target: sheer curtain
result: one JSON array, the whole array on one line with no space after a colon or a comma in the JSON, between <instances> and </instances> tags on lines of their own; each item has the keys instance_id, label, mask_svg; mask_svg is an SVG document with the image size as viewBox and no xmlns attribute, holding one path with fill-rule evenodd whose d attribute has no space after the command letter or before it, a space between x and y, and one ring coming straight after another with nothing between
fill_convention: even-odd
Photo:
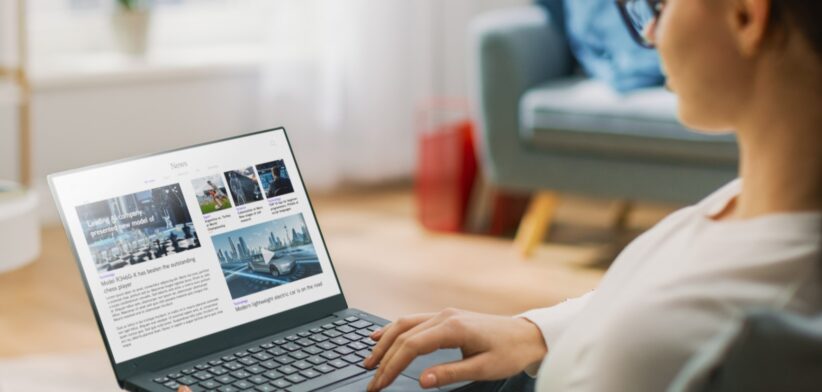
<instances>
[{"instance_id":1,"label":"sheer curtain","mask_svg":"<svg viewBox=\"0 0 822 392\"><path fill-rule=\"evenodd\" d=\"M371 182L411 174L415 151L414 115L415 103L434 93L431 16L433 2L392 0L276 0L267 11L272 14L268 32L267 59L262 78L261 126L283 125L287 128L306 180L315 188L328 188L346 181Z\"/></svg>"}]
</instances>

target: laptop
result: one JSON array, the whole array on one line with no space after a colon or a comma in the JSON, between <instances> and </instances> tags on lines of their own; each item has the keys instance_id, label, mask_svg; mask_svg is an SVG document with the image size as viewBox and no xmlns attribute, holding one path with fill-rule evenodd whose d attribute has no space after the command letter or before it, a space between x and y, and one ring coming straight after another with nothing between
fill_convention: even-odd
<instances>
[{"instance_id":1,"label":"laptop","mask_svg":"<svg viewBox=\"0 0 822 392\"><path fill-rule=\"evenodd\" d=\"M167 392L186 384L195 391L292 391L364 391L374 372L361 366L374 344L369 334L388 320L348 306L303 182L284 128L277 128L157 154L93 166L49 175L49 185L74 251L90 302L119 386L124 390ZM462 359L459 350L449 349L417 358L387 390L419 391L418 377L424 369L435 364ZM439 388L448 391L466 388L468 382Z\"/></svg>"}]
</instances>

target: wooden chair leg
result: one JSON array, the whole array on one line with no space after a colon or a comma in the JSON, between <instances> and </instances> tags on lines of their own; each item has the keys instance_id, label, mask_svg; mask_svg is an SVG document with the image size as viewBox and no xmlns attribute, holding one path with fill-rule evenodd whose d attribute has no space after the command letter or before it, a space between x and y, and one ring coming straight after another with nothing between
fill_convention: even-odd
<instances>
[{"instance_id":1,"label":"wooden chair leg","mask_svg":"<svg viewBox=\"0 0 822 392\"><path fill-rule=\"evenodd\" d=\"M551 221L558 205L559 197L555 192L541 191L533 196L519 225L515 240L515 244L523 257L527 258L531 256L535 250L547 235L550 227Z\"/></svg>"},{"instance_id":2,"label":"wooden chair leg","mask_svg":"<svg viewBox=\"0 0 822 392\"><path fill-rule=\"evenodd\" d=\"M628 226L628 222L632 211L634 206L633 202L629 200L622 200L618 202L612 222L612 229L616 231L621 231L625 230Z\"/></svg>"}]
</instances>

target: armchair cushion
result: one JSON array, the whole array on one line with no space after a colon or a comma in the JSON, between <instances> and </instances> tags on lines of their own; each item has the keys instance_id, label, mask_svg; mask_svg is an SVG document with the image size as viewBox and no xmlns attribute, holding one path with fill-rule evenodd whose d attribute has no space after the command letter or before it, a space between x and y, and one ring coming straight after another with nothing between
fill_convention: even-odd
<instances>
[{"instance_id":1,"label":"armchair cushion","mask_svg":"<svg viewBox=\"0 0 822 392\"><path fill-rule=\"evenodd\" d=\"M676 116L676 97L664 89L656 87L642 89L620 96L602 82L584 78L564 78L544 83L530 90L521 98L520 110L521 136L528 144L541 149L591 153L602 156L641 158L659 160L733 164L739 158L733 135L707 135L690 131L679 123Z\"/></svg>"}]
</instances>

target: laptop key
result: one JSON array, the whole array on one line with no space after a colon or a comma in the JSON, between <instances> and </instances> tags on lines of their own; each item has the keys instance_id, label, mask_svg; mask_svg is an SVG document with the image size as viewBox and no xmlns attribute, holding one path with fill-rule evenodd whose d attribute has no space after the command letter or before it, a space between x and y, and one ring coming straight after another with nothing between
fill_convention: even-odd
<instances>
[{"instance_id":1,"label":"laptop key","mask_svg":"<svg viewBox=\"0 0 822 392\"><path fill-rule=\"evenodd\" d=\"M355 329L347 325L344 325L337 327L336 330L343 333L350 333L355 331Z\"/></svg>"},{"instance_id":2,"label":"laptop key","mask_svg":"<svg viewBox=\"0 0 822 392\"><path fill-rule=\"evenodd\" d=\"M287 379L282 378L271 382L271 386L272 385L279 388L286 388L292 385L291 384L291 383L286 380Z\"/></svg>"},{"instance_id":3,"label":"laptop key","mask_svg":"<svg viewBox=\"0 0 822 392\"><path fill-rule=\"evenodd\" d=\"M212 374L217 376L222 375L228 372L228 370L222 367L218 366L210 369L207 371L210 372Z\"/></svg>"},{"instance_id":4,"label":"laptop key","mask_svg":"<svg viewBox=\"0 0 822 392\"><path fill-rule=\"evenodd\" d=\"M213 375L212 374L207 372L201 371L202 372L195 373L193 376L198 379L202 381L212 378L213 378Z\"/></svg>"},{"instance_id":5,"label":"laptop key","mask_svg":"<svg viewBox=\"0 0 822 392\"><path fill-rule=\"evenodd\" d=\"M231 371L230 375L238 379L244 379L251 376L251 374L243 370L240 370L232 372Z\"/></svg>"},{"instance_id":6,"label":"laptop key","mask_svg":"<svg viewBox=\"0 0 822 392\"><path fill-rule=\"evenodd\" d=\"M289 391L294 392L306 392L315 390L340 381L365 373L367 370L352 365L323 375L306 381L289 388Z\"/></svg>"},{"instance_id":7,"label":"laptop key","mask_svg":"<svg viewBox=\"0 0 822 392\"><path fill-rule=\"evenodd\" d=\"M283 349L279 347L275 347L266 351L271 355L276 356L280 356L288 353L288 351Z\"/></svg>"},{"instance_id":8,"label":"laptop key","mask_svg":"<svg viewBox=\"0 0 822 392\"><path fill-rule=\"evenodd\" d=\"M299 350L302 347L298 345L293 343L294 342L290 342L286 344L281 347L286 350L291 351Z\"/></svg>"},{"instance_id":9,"label":"laptop key","mask_svg":"<svg viewBox=\"0 0 822 392\"><path fill-rule=\"evenodd\" d=\"M249 355L249 353L244 351L242 351L234 353L234 356L238 357L236 358L241 358Z\"/></svg>"},{"instance_id":10,"label":"laptop key","mask_svg":"<svg viewBox=\"0 0 822 392\"><path fill-rule=\"evenodd\" d=\"M341 359L336 359L329 362L328 363L328 364L337 368L343 368L349 366L349 364L345 361Z\"/></svg>"},{"instance_id":11,"label":"laptop key","mask_svg":"<svg viewBox=\"0 0 822 392\"><path fill-rule=\"evenodd\" d=\"M289 375L298 372L298 369L295 368L289 365L287 365L277 369L277 371L285 375Z\"/></svg>"},{"instance_id":12,"label":"laptop key","mask_svg":"<svg viewBox=\"0 0 822 392\"><path fill-rule=\"evenodd\" d=\"M306 379L306 378L298 374L292 374L290 375L285 377L285 379L294 384L297 384L307 380Z\"/></svg>"},{"instance_id":13,"label":"laptop key","mask_svg":"<svg viewBox=\"0 0 822 392\"><path fill-rule=\"evenodd\" d=\"M324 350L333 350L336 346L336 345L330 342L324 342L317 344L317 346Z\"/></svg>"},{"instance_id":14,"label":"laptop key","mask_svg":"<svg viewBox=\"0 0 822 392\"><path fill-rule=\"evenodd\" d=\"M173 372L175 373L170 373L166 376L170 379L177 379L184 376L182 375L184 374L177 372Z\"/></svg>"},{"instance_id":15,"label":"laptop key","mask_svg":"<svg viewBox=\"0 0 822 392\"><path fill-rule=\"evenodd\" d=\"M278 345L282 345L288 343L283 339L276 339L272 341L273 344Z\"/></svg>"},{"instance_id":16,"label":"laptop key","mask_svg":"<svg viewBox=\"0 0 822 392\"><path fill-rule=\"evenodd\" d=\"M206 380L208 381L204 381L199 384L201 386L208 389L213 389L217 388L221 386L222 385L212 380Z\"/></svg>"},{"instance_id":17,"label":"laptop key","mask_svg":"<svg viewBox=\"0 0 822 392\"><path fill-rule=\"evenodd\" d=\"M212 366L217 366L222 364L224 362L220 360L212 360L207 363Z\"/></svg>"},{"instance_id":18,"label":"laptop key","mask_svg":"<svg viewBox=\"0 0 822 392\"><path fill-rule=\"evenodd\" d=\"M329 323L322 325L322 328L325 329L331 329L335 328L335 325L330 323Z\"/></svg>"},{"instance_id":19,"label":"laptop key","mask_svg":"<svg viewBox=\"0 0 822 392\"><path fill-rule=\"evenodd\" d=\"M229 375L221 375L223 376L219 376L214 379L215 380L223 384L230 384L236 381L238 381L237 380Z\"/></svg>"},{"instance_id":20,"label":"laptop key","mask_svg":"<svg viewBox=\"0 0 822 392\"><path fill-rule=\"evenodd\" d=\"M248 352L253 354L258 353L262 351L262 349L257 347L254 347L247 349Z\"/></svg>"},{"instance_id":21,"label":"laptop key","mask_svg":"<svg viewBox=\"0 0 822 392\"><path fill-rule=\"evenodd\" d=\"M295 360L295 359L290 356L286 355L282 355L284 356L275 357L274 360L275 361L283 365L285 365L289 364Z\"/></svg>"},{"instance_id":22,"label":"laptop key","mask_svg":"<svg viewBox=\"0 0 822 392\"><path fill-rule=\"evenodd\" d=\"M256 365L252 365L252 366L247 367L246 366L245 371L255 375L266 371L266 369L260 366Z\"/></svg>"},{"instance_id":23,"label":"laptop key","mask_svg":"<svg viewBox=\"0 0 822 392\"><path fill-rule=\"evenodd\" d=\"M225 385L218 388L217 387L217 391L222 392L240 392L240 390L230 385Z\"/></svg>"},{"instance_id":24,"label":"laptop key","mask_svg":"<svg viewBox=\"0 0 822 392\"><path fill-rule=\"evenodd\" d=\"M336 330L327 330L322 333L325 335L332 338L337 337L342 335L342 333Z\"/></svg>"},{"instance_id":25,"label":"laptop key","mask_svg":"<svg viewBox=\"0 0 822 392\"><path fill-rule=\"evenodd\" d=\"M298 360L304 359L308 357L309 355L302 351L297 351L290 353L290 356Z\"/></svg>"},{"instance_id":26,"label":"laptop key","mask_svg":"<svg viewBox=\"0 0 822 392\"><path fill-rule=\"evenodd\" d=\"M181 372L186 375L189 375L194 373L198 370L191 368L187 368L189 369L183 369Z\"/></svg>"},{"instance_id":27,"label":"laptop key","mask_svg":"<svg viewBox=\"0 0 822 392\"><path fill-rule=\"evenodd\" d=\"M308 330L312 333L318 333L322 332L322 328L318 327L315 327Z\"/></svg>"},{"instance_id":28,"label":"laptop key","mask_svg":"<svg viewBox=\"0 0 822 392\"><path fill-rule=\"evenodd\" d=\"M372 326L373 324L367 321L363 320L359 320L350 324L350 326L356 328L356 329L360 329Z\"/></svg>"},{"instance_id":29,"label":"laptop key","mask_svg":"<svg viewBox=\"0 0 822 392\"><path fill-rule=\"evenodd\" d=\"M226 363L222 366L230 370L237 370L242 368L244 366L237 362L228 362L230 363Z\"/></svg>"},{"instance_id":30,"label":"laptop key","mask_svg":"<svg viewBox=\"0 0 822 392\"><path fill-rule=\"evenodd\" d=\"M336 353L333 351L328 351L323 353L322 352L321 356L329 360L332 360L340 357L340 354Z\"/></svg>"},{"instance_id":31,"label":"laptop key","mask_svg":"<svg viewBox=\"0 0 822 392\"><path fill-rule=\"evenodd\" d=\"M205 370L209 368L209 365L205 363L202 363L197 365L194 367L198 370Z\"/></svg>"},{"instance_id":32,"label":"laptop key","mask_svg":"<svg viewBox=\"0 0 822 392\"><path fill-rule=\"evenodd\" d=\"M234 383L233 386L240 389L240 390L247 389L254 387L254 385L253 384L249 382L244 380L241 380Z\"/></svg>"},{"instance_id":33,"label":"laptop key","mask_svg":"<svg viewBox=\"0 0 822 392\"><path fill-rule=\"evenodd\" d=\"M292 366L301 370L303 370L311 367L314 365L312 365L307 362L303 360L301 360L291 364L291 366Z\"/></svg>"},{"instance_id":34,"label":"laptop key","mask_svg":"<svg viewBox=\"0 0 822 392\"><path fill-rule=\"evenodd\" d=\"M171 380L167 377L163 376L164 377L159 377L154 379L153 381L157 383L163 384Z\"/></svg>"},{"instance_id":35,"label":"laptop key","mask_svg":"<svg viewBox=\"0 0 822 392\"><path fill-rule=\"evenodd\" d=\"M311 347L304 348L303 351L311 355L315 355L319 354L323 352L324 351L315 346L311 346Z\"/></svg>"},{"instance_id":36,"label":"laptop key","mask_svg":"<svg viewBox=\"0 0 822 392\"><path fill-rule=\"evenodd\" d=\"M247 381L251 382L257 385L261 384L269 382L268 381L268 379L264 377L259 375L255 375L247 379Z\"/></svg>"},{"instance_id":37,"label":"laptop key","mask_svg":"<svg viewBox=\"0 0 822 392\"><path fill-rule=\"evenodd\" d=\"M325 341L329 339L329 337L324 335L325 334L315 334L310 336L310 339L316 342L321 342Z\"/></svg>"},{"instance_id":38,"label":"laptop key","mask_svg":"<svg viewBox=\"0 0 822 392\"><path fill-rule=\"evenodd\" d=\"M255 391L262 392L273 392L277 391L277 388L271 385L267 384L262 384L264 385L259 385L255 387Z\"/></svg>"},{"instance_id":39,"label":"laptop key","mask_svg":"<svg viewBox=\"0 0 822 392\"><path fill-rule=\"evenodd\" d=\"M338 325L336 326L345 325L347 322L345 320L336 320L338 321L334 321L333 324Z\"/></svg>"},{"instance_id":40,"label":"laptop key","mask_svg":"<svg viewBox=\"0 0 822 392\"><path fill-rule=\"evenodd\" d=\"M355 316L349 316L344 319L344 320L348 322L355 322L359 320L360 319Z\"/></svg>"},{"instance_id":41,"label":"laptop key","mask_svg":"<svg viewBox=\"0 0 822 392\"><path fill-rule=\"evenodd\" d=\"M270 370L261 374L271 380L274 380L280 378L284 376L283 374L279 372L274 370Z\"/></svg>"},{"instance_id":42,"label":"laptop key","mask_svg":"<svg viewBox=\"0 0 822 392\"><path fill-rule=\"evenodd\" d=\"M253 355L253 359L254 358L260 361L264 361L272 358L272 356L267 353L260 352Z\"/></svg>"},{"instance_id":43,"label":"laptop key","mask_svg":"<svg viewBox=\"0 0 822 392\"><path fill-rule=\"evenodd\" d=\"M237 361L245 365L250 365L254 364L258 362L257 360L251 357L245 357L240 359Z\"/></svg>"},{"instance_id":44,"label":"laptop key","mask_svg":"<svg viewBox=\"0 0 822 392\"><path fill-rule=\"evenodd\" d=\"M188 376L184 376L176 380L179 384L186 385L195 385L198 381L198 380L192 377Z\"/></svg>"},{"instance_id":45,"label":"laptop key","mask_svg":"<svg viewBox=\"0 0 822 392\"><path fill-rule=\"evenodd\" d=\"M290 335L286 337L285 336L285 340L290 341L294 341L299 339L299 336L295 335Z\"/></svg>"},{"instance_id":46,"label":"laptop key","mask_svg":"<svg viewBox=\"0 0 822 392\"><path fill-rule=\"evenodd\" d=\"M332 339L331 338L331 342L339 346L340 345L347 345L351 341L343 337L337 337Z\"/></svg>"},{"instance_id":47,"label":"laptop key","mask_svg":"<svg viewBox=\"0 0 822 392\"><path fill-rule=\"evenodd\" d=\"M177 390L178 389L180 385L178 382L174 381L169 381L164 384L163 385L168 388L173 390Z\"/></svg>"},{"instance_id":48,"label":"laptop key","mask_svg":"<svg viewBox=\"0 0 822 392\"><path fill-rule=\"evenodd\" d=\"M312 346L315 342L310 339L306 338L302 338L302 339L296 341L297 344L304 347Z\"/></svg>"},{"instance_id":49,"label":"laptop key","mask_svg":"<svg viewBox=\"0 0 822 392\"><path fill-rule=\"evenodd\" d=\"M281 366L281 364L273 360L269 360L258 364L261 366L266 368L267 369L274 369L280 366Z\"/></svg>"},{"instance_id":50,"label":"laptop key","mask_svg":"<svg viewBox=\"0 0 822 392\"><path fill-rule=\"evenodd\" d=\"M326 359L323 358L315 355L316 356L310 356L305 360L315 365L318 365L326 362Z\"/></svg>"},{"instance_id":51,"label":"laptop key","mask_svg":"<svg viewBox=\"0 0 822 392\"><path fill-rule=\"evenodd\" d=\"M296 334L301 337L306 337L310 335L311 334L307 331L302 331Z\"/></svg>"},{"instance_id":52,"label":"laptop key","mask_svg":"<svg viewBox=\"0 0 822 392\"><path fill-rule=\"evenodd\" d=\"M264 343L260 345L261 348L266 349L270 349L274 347L274 344L270 343Z\"/></svg>"},{"instance_id":53,"label":"laptop key","mask_svg":"<svg viewBox=\"0 0 822 392\"><path fill-rule=\"evenodd\" d=\"M228 355L221 357L221 359L226 362L230 362L236 360L236 357L232 355Z\"/></svg>"},{"instance_id":54,"label":"laptop key","mask_svg":"<svg viewBox=\"0 0 822 392\"><path fill-rule=\"evenodd\" d=\"M299 374L308 379L314 378L319 376L321 374L315 370L311 369L306 369L301 371L300 370Z\"/></svg>"},{"instance_id":55,"label":"laptop key","mask_svg":"<svg viewBox=\"0 0 822 392\"><path fill-rule=\"evenodd\" d=\"M353 332L343 335L344 338L354 341L359 341L361 338L362 337L358 334Z\"/></svg>"},{"instance_id":56,"label":"laptop key","mask_svg":"<svg viewBox=\"0 0 822 392\"><path fill-rule=\"evenodd\" d=\"M363 359L363 358L358 355L354 354L350 354L343 357L341 358L344 360L350 363L356 364L357 363L361 363Z\"/></svg>"},{"instance_id":57,"label":"laptop key","mask_svg":"<svg viewBox=\"0 0 822 392\"><path fill-rule=\"evenodd\" d=\"M370 347L360 341L356 341L349 344L348 347L356 351L362 350L367 348Z\"/></svg>"},{"instance_id":58,"label":"laptop key","mask_svg":"<svg viewBox=\"0 0 822 392\"><path fill-rule=\"evenodd\" d=\"M348 347L344 346L341 346L334 349L334 352L338 353L342 355L346 355L351 353L355 351L354 350Z\"/></svg>"},{"instance_id":59,"label":"laptop key","mask_svg":"<svg viewBox=\"0 0 822 392\"><path fill-rule=\"evenodd\" d=\"M314 369L321 373L328 373L335 370L335 368L327 364L320 364L322 365L315 366L315 368Z\"/></svg>"}]
</instances>

